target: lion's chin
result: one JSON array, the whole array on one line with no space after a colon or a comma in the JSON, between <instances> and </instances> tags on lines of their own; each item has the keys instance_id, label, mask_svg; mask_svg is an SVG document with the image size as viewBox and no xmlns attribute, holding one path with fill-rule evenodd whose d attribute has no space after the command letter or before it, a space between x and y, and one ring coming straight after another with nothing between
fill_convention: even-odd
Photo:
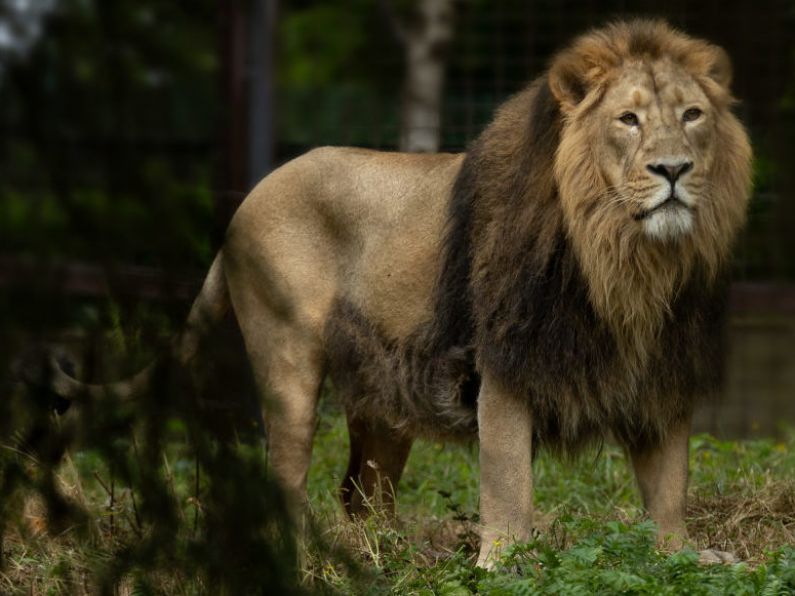
<instances>
[{"instance_id":1,"label":"lion's chin","mask_svg":"<svg viewBox=\"0 0 795 596\"><path fill-rule=\"evenodd\" d=\"M694 221L693 214L690 210L683 206L671 205L653 213L643 220L642 225L647 236L655 240L662 241L667 241L679 239L689 234L692 230Z\"/></svg>"}]
</instances>

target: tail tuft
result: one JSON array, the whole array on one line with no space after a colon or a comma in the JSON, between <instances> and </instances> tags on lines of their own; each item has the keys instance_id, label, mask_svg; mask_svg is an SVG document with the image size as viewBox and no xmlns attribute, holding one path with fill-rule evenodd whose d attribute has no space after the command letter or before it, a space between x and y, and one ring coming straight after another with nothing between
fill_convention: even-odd
<instances>
[{"instance_id":1,"label":"tail tuft","mask_svg":"<svg viewBox=\"0 0 795 596\"><path fill-rule=\"evenodd\" d=\"M11 379L27 387L30 394L41 407L53 410L61 416L70 408L71 400L60 394L55 388L55 380L61 375L75 376L75 364L65 353L53 353L51 349L38 347L31 350L13 363L11 367Z\"/></svg>"},{"instance_id":2,"label":"tail tuft","mask_svg":"<svg viewBox=\"0 0 795 596\"><path fill-rule=\"evenodd\" d=\"M75 364L64 355L48 350L38 349L19 361L12 371L15 377L25 384L37 395L50 394L48 401L59 414L65 412L73 400L90 399L99 399L108 394L112 394L121 399L132 399L138 397L150 387L153 376L158 367L156 361L128 379L108 384L90 384L75 379ZM219 252L190 311L185 328L168 357L173 357L181 364L188 364L197 353L200 340L206 331L223 317L230 305L223 265L223 254Z\"/></svg>"}]
</instances>

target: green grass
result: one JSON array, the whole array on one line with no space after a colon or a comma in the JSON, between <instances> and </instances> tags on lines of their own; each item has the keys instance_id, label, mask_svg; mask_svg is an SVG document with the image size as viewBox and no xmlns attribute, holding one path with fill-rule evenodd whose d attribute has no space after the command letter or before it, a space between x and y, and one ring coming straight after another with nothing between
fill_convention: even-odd
<instances>
[{"instance_id":1,"label":"green grass","mask_svg":"<svg viewBox=\"0 0 795 596\"><path fill-rule=\"evenodd\" d=\"M712 548L736 553L743 562L735 565L702 566L692 549L671 555L656 551L653 526L644 517L632 476L620 449L609 445L568 462L541 453L534 464L537 533L531 543L508 548L499 568L489 572L473 567L477 550L478 473L476 445L445 445L424 441L416 442L398 489L398 512L396 521L376 515L355 523L346 520L335 495L347 461L347 440L344 417L331 407L325 407L319 424L308 483L314 531L302 558L302 583L307 591L374 594L784 594L795 593L795 532L795 434L784 440L722 441L706 436L694 436L691 445L691 481L688 523L694 549ZM84 528L50 528L38 501L20 494L5 506L25 511L18 523L6 531L4 568L0 578L0 593L69 594L92 593L91 572L148 531L135 520L141 497L112 481L103 459L90 451L68 454L57 472L61 493L90 512ZM188 538L201 520L204 482L196 496L194 460L185 440L175 431L173 442L167 445L161 471L179 508L180 524ZM162 594L207 594L207 586L198 578L160 572L154 579ZM134 593L134 575L121 593ZM24 464L33 470L37 464L32 459Z\"/></svg>"},{"instance_id":2,"label":"green grass","mask_svg":"<svg viewBox=\"0 0 795 596\"><path fill-rule=\"evenodd\" d=\"M332 413L321 419L309 482L310 499L318 525L352 552L370 573L368 581L356 585L341 571L332 572L322 554L309 557L309 584L317 588L378 593L449 594L491 593L500 594L795 594L795 533L795 435L785 440L721 441L701 434L691 440L691 481L688 525L695 550L709 548L734 552L743 561L737 565L702 566L694 549L671 555L656 551L653 525L645 519L631 473L621 450L609 444L569 462L541 453L534 464L534 473L537 535L532 543L510 549L499 571L486 572L473 567L477 546L478 467L476 446L446 445L419 440L415 445L398 489L398 514L396 523L381 519L352 523L345 520L334 493L346 464L347 439L343 417Z\"/></svg>"}]
</instances>

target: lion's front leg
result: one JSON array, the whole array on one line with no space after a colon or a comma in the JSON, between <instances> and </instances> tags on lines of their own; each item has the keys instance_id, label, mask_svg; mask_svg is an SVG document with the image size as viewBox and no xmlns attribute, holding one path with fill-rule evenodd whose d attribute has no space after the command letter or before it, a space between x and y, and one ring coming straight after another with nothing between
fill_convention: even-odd
<instances>
[{"instance_id":1,"label":"lion's front leg","mask_svg":"<svg viewBox=\"0 0 795 596\"><path fill-rule=\"evenodd\" d=\"M666 549L675 550L682 548L687 540L687 532L685 524L686 503L688 480L688 457L690 426L690 416L672 428L661 444L653 448L630 448L629 451L644 505L651 518L658 526L658 543Z\"/></svg>"},{"instance_id":2,"label":"lion's front leg","mask_svg":"<svg viewBox=\"0 0 795 596\"><path fill-rule=\"evenodd\" d=\"M487 374L483 374L478 401L478 415L480 452L480 489L481 543L478 565L482 567L490 567L499 556L503 547L508 543L526 541L530 538L532 527L532 474L531 463L532 417L526 401L520 396L513 395Z\"/></svg>"}]
</instances>

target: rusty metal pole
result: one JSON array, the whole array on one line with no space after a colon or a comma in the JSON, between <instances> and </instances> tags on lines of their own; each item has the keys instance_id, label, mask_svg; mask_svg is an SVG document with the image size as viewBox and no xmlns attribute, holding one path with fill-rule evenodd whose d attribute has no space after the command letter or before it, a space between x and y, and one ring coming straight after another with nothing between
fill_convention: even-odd
<instances>
[{"instance_id":1,"label":"rusty metal pole","mask_svg":"<svg viewBox=\"0 0 795 596\"><path fill-rule=\"evenodd\" d=\"M276 24L278 4L277 0L251 0L248 24L248 121L248 189L252 188L273 168L274 162L275 132L274 61Z\"/></svg>"},{"instance_id":2,"label":"rusty metal pole","mask_svg":"<svg viewBox=\"0 0 795 596\"><path fill-rule=\"evenodd\" d=\"M215 197L216 230L220 241L232 215L248 190L248 120L246 80L247 33L245 4L242 0L219 0L220 42L220 79L221 115L219 119L219 130L220 152Z\"/></svg>"},{"instance_id":3,"label":"rusty metal pole","mask_svg":"<svg viewBox=\"0 0 795 596\"><path fill-rule=\"evenodd\" d=\"M220 72L222 115L219 121L221 149L218 167L218 185L215 193L216 231L215 246L221 246L227 226L237 208L259 178L270 169L273 158L272 76L273 58L272 31L275 26L275 8L271 13L267 9L270 0L219 0L221 68ZM260 435L264 437L264 425L261 414L259 398L248 366L235 366L229 363L246 363L247 359L240 331L233 317L229 316L217 333L217 341L223 343L227 359L222 369L234 382L225 399L240 409L235 419L237 428L250 428L252 420Z\"/></svg>"}]
</instances>

